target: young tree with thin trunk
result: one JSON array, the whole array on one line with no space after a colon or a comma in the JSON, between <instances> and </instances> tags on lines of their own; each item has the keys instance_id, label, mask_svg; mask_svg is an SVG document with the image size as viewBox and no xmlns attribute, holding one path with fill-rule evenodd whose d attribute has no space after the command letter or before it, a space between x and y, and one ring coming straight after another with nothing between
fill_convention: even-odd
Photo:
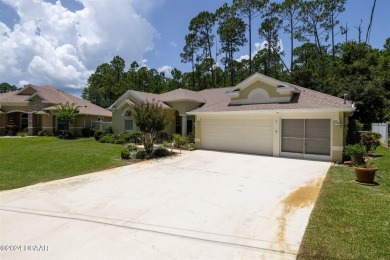
<instances>
[{"instance_id":1,"label":"young tree with thin trunk","mask_svg":"<svg viewBox=\"0 0 390 260\"><path fill-rule=\"evenodd\" d=\"M67 102L66 103L62 103L58 104L55 106L54 115L60 120L68 123L72 123L76 118L79 113L80 113L79 106L78 107L75 103L71 103Z\"/></svg>"},{"instance_id":2,"label":"young tree with thin trunk","mask_svg":"<svg viewBox=\"0 0 390 260\"><path fill-rule=\"evenodd\" d=\"M171 119L170 115L167 111L162 108L162 104L154 100L150 102L149 101L139 106L135 106L132 112L132 116L142 135L142 140L145 150L148 155L152 155L154 142L157 138L159 133L168 125Z\"/></svg>"}]
</instances>

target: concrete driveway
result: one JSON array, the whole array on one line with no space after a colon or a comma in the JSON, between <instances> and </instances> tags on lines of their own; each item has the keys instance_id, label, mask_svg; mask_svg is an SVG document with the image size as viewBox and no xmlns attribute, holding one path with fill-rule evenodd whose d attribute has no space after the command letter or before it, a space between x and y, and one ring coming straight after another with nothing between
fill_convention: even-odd
<instances>
[{"instance_id":1,"label":"concrete driveway","mask_svg":"<svg viewBox=\"0 0 390 260\"><path fill-rule=\"evenodd\" d=\"M0 259L32 258L41 259L103 259L146 258L170 259L209 258L229 259L234 258L295 259L306 226L315 200L330 163L322 162L198 150L162 160L142 163L100 172L0 193L0 233Z\"/></svg>"}]
</instances>

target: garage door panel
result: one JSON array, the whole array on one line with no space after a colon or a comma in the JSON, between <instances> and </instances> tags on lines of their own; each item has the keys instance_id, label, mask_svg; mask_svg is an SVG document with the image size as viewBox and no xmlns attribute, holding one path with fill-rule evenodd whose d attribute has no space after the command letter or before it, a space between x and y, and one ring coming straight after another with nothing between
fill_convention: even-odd
<instances>
[{"instance_id":1,"label":"garage door panel","mask_svg":"<svg viewBox=\"0 0 390 260\"><path fill-rule=\"evenodd\" d=\"M308 138L313 138L330 139L330 120L326 119L312 119L310 120L306 120L305 123L306 124L305 131L305 136Z\"/></svg>"},{"instance_id":2,"label":"garage door panel","mask_svg":"<svg viewBox=\"0 0 390 260\"><path fill-rule=\"evenodd\" d=\"M330 126L330 119L283 119L282 124L282 139L281 150L282 152L297 153L301 153L306 154L328 156L330 155L330 137L331 133Z\"/></svg>"},{"instance_id":3,"label":"garage door panel","mask_svg":"<svg viewBox=\"0 0 390 260\"><path fill-rule=\"evenodd\" d=\"M304 142L303 138L283 138L282 145L282 152L302 153L304 152L303 149L303 142Z\"/></svg>"},{"instance_id":4,"label":"garage door panel","mask_svg":"<svg viewBox=\"0 0 390 260\"><path fill-rule=\"evenodd\" d=\"M263 154L272 155L272 120L248 119L207 119L203 121L203 134L202 147L206 149L226 151Z\"/></svg>"},{"instance_id":5,"label":"garage door panel","mask_svg":"<svg viewBox=\"0 0 390 260\"><path fill-rule=\"evenodd\" d=\"M312 139L306 139L305 153L309 154L322 155L330 155L330 144L329 140L320 140L316 139L310 140Z\"/></svg>"}]
</instances>

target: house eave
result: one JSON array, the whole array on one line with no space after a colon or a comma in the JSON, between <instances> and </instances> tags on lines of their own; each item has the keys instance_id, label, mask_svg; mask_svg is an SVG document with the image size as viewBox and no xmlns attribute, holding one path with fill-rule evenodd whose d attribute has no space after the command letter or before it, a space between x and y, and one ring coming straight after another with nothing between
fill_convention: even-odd
<instances>
[{"instance_id":1,"label":"house eave","mask_svg":"<svg viewBox=\"0 0 390 260\"><path fill-rule=\"evenodd\" d=\"M354 112L355 108L350 107L350 108L345 107L347 108L324 108L314 109L310 108L306 109L288 109L266 110L256 110L234 111L225 111L195 112L187 112L188 115L222 115L226 114L233 115L256 114L268 114L289 113L311 113L332 112Z\"/></svg>"},{"instance_id":2,"label":"house eave","mask_svg":"<svg viewBox=\"0 0 390 260\"><path fill-rule=\"evenodd\" d=\"M0 102L2 106L27 106L29 103L29 101L20 101L16 102Z\"/></svg>"}]
</instances>

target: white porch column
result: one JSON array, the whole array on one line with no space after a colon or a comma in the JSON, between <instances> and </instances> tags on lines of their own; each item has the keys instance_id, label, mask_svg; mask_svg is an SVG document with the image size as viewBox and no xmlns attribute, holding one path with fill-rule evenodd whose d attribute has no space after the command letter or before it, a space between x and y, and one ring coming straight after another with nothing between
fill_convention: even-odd
<instances>
[{"instance_id":1,"label":"white porch column","mask_svg":"<svg viewBox=\"0 0 390 260\"><path fill-rule=\"evenodd\" d=\"M187 136L187 116L188 115L184 114L179 116L183 117L182 118L182 136L185 137Z\"/></svg>"}]
</instances>

